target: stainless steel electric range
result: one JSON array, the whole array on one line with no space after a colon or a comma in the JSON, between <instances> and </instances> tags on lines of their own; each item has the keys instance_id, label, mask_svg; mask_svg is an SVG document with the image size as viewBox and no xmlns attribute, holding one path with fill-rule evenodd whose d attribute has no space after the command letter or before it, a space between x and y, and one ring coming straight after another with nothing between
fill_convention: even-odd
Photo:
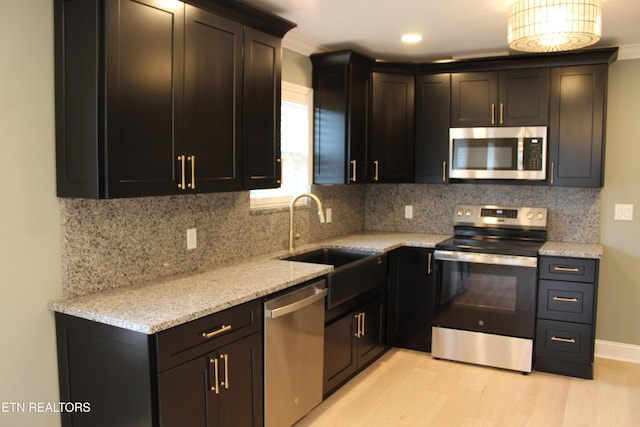
<instances>
[{"instance_id":1,"label":"stainless steel electric range","mask_svg":"<svg viewBox=\"0 0 640 427\"><path fill-rule=\"evenodd\" d=\"M437 245L434 256L438 273L435 310L432 332L432 353L433 357L514 370L529 373L532 367L536 309L537 253L546 240L547 208L461 205L455 208L453 218L455 236Z\"/></svg>"}]
</instances>

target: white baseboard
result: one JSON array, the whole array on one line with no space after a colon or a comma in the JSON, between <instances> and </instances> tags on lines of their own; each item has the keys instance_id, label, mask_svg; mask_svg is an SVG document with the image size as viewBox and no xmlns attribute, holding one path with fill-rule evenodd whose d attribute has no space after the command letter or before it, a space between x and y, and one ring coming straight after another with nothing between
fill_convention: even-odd
<instances>
[{"instance_id":1,"label":"white baseboard","mask_svg":"<svg viewBox=\"0 0 640 427\"><path fill-rule=\"evenodd\" d=\"M618 360L640 364L640 346L622 343L600 340L595 340L595 357Z\"/></svg>"}]
</instances>

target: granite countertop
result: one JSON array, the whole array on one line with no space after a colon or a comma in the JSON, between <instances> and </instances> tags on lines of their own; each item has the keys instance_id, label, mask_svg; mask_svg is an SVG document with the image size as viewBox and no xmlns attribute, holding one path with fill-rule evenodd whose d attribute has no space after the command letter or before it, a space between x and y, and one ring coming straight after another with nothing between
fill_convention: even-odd
<instances>
[{"instance_id":1,"label":"granite countertop","mask_svg":"<svg viewBox=\"0 0 640 427\"><path fill-rule=\"evenodd\" d=\"M205 272L191 274L147 284L116 289L80 297L51 302L48 307L54 311L147 334L152 334L279 291L329 273L333 270L333 266L280 260L289 254L286 250L244 260ZM295 253L301 253L321 247L340 247L375 252L385 252L403 246L433 247L450 236L441 235L398 233L372 233L364 232L300 247Z\"/></svg>"},{"instance_id":2,"label":"granite countertop","mask_svg":"<svg viewBox=\"0 0 640 427\"><path fill-rule=\"evenodd\" d=\"M211 270L158 281L153 283L116 289L80 297L51 302L48 307L54 311L147 334L152 334L282 290L330 273L334 268L329 265L287 261L281 259L290 255L286 250L243 260ZM381 253L405 246L432 248L438 243L447 239L451 235L408 233L362 232L299 247L294 253L302 253L322 247L336 247ZM600 258L602 254L602 245L556 242L548 242L539 250L541 255L592 258Z\"/></svg>"},{"instance_id":3,"label":"granite countertop","mask_svg":"<svg viewBox=\"0 0 640 427\"><path fill-rule=\"evenodd\" d=\"M598 244L576 243L547 241L538 252L539 255L548 256L575 257L573 258L585 258L600 259L603 254L603 249L602 245Z\"/></svg>"}]
</instances>

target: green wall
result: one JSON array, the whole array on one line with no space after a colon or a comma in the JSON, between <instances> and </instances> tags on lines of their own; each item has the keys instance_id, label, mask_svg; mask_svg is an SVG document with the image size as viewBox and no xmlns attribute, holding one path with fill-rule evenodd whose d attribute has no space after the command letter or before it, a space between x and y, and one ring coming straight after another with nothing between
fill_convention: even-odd
<instances>
[{"instance_id":1,"label":"green wall","mask_svg":"<svg viewBox=\"0 0 640 427\"><path fill-rule=\"evenodd\" d=\"M640 137L639 129L640 111L640 59L615 62L610 68L608 93L607 132L605 167L605 186L601 193L601 242L604 246L604 256L601 262L601 266L596 335L598 339L636 345L640 346ZM634 221L614 221L614 209L617 204L634 204Z\"/></svg>"},{"instance_id":2,"label":"green wall","mask_svg":"<svg viewBox=\"0 0 640 427\"><path fill-rule=\"evenodd\" d=\"M0 1L0 118L0 142L4 159L0 171L0 194L2 201L0 212L0 309L2 315L0 325L0 367L0 403L50 403L59 402L54 317L47 307L48 301L62 297L60 222L59 205L56 197L54 139L53 2L49 0ZM60 414L29 412L27 405L24 412L5 412L5 406L0 412L0 425L16 427L60 426Z\"/></svg>"},{"instance_id":3,"label":"green wall","mask_svg":"<svg viewBox=\"0 0 640 427\"><path fill-rule=\"evenodd\" d=\"M312 74L312 65L309 57L300 54L287 49L283 49L283 57L282 80L292 83L307 87L312 87L312 82L311 78Z\"/></svg>"}]
</instances>

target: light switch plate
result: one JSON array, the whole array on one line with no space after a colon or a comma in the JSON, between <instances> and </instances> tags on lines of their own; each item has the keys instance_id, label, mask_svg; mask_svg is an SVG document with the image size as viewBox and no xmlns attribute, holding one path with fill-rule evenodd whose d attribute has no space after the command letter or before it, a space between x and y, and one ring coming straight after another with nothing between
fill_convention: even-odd
<instances>
[{"instance_id":1,"label":"light switch plate","mask_svg":"<svg viewBox=\"0 0 640 427\"><path fill-rule=\"evenodd\" d=\"M614 218L615 220L632 221L633 219L633 204L615 204L615 213Z\"/></svg>"},{"instance_id":2,"label":"light switch plate","mask_svg":"<svg viewBox=\"0 0 640 427\"><path fill-rule=\"evenodd\" d=\"M404 215L405 219L413 219L413 206L411 205L405 205L404 208Z\"/></svg>"},{"instance_id":3,"label":"light switch plate","mask_svg":"<svg viewBox=\"0 0 640 427\"><path fill-rule=\"evenodd\" d=\"M187 250L197 249L197 235L196 228L190 228L192 229L187 229Z\"/></svg>"}]
</instances>

